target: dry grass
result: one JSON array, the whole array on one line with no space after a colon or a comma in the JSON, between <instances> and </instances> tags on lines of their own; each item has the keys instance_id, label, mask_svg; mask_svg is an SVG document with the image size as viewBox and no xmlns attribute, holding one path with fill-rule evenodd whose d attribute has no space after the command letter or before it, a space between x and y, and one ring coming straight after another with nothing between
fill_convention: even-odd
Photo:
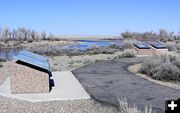
<instances>
[{"instance_id":1,"label":"dry grass","mask_svg":"<svg viewBox=\"0 0 180 113\"><path fill-rule=\"evenodd\" d=\"M135 57L136 53L135 50L131 49L125 49L122 53L114 58L116 60L123 58L128 58Z\"/></svg>"},{"instance_id":2,"label":"dry grass","mask_svg":"<svg viewBox=\"0 0 180 113\"><path fill-rule=\"evenodd\" d=\"M152 113L152 109L150 106L149 108L147 107L146 106L144 111L139 110L137 106L136 105L130 106L127 101L127 99L119 99L118 97L119 105L120 113Z\"/></svg>"},{"instance_id":3,"label":"dry grass","mask_svg":"<svg viewBox=\"0 0 180 113\"><path fill-rule=\"evenodd\" d=\"M75 44L78 42L72 41L46 41L42 40L44 41L38 41L30 43L26 44L28 43L22 43L21 45L24 47L36 47L49 46L59 46L66 45Z\"/></svg>"},{"instance_id":4,"label":"dry grass","mask_svg":"<svg viewBox=\"0 0 180 113\"><path fill-rule=\"evenodd\" d=\"M105 60L111 60L115 57L121 54L122 52L120 51L118 52L113 53L115 54L103 54L87 55L71 56L71 57L66 55L62 56L57 56L49 57L49 62L51 66L52 69L56 71L72 70L76 69L80 67L96 61Z\"/></svg>"}]
</instances>

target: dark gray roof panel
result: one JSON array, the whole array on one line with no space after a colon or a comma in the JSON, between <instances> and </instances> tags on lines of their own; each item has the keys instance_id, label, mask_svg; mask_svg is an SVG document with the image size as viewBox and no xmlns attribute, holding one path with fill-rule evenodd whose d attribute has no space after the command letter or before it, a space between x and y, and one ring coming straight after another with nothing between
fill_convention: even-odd
<instances>
[{"instance_id":1,"label":"dark gray roof panel","mask_svg":"<svg viewBox=\"0 0 180 113\"><path fill-rule=\"evenodd\" d=\"M30 57L37 58L35 59L43 60L44 62L44 60L47 61L48 61L48 58L44 56L39 55L28 51L23 50L23 51L18 52L25 55L26 55Z\"/></svg>"},{"instance_id":2,"label":"dark gray roof panel","mask_svg":"<svg viewBox=\"0 0 180 113\"><path fill-rule=\"evenodd\" d=\"M134 43L133 45L140 49L150 49L150 46L148 44L144 43L140 42L142 43Z\"/></svg>"},{"instance_id":3,"label":"dark gray roof panel","mask_svg":"<svg viewBox=\"0 0 180 113\"><path fill-rule=\"evenodd\" d=\"M34 58L34 56L32 57L33 56L23 54L20 52L19 54L13 57L14 59L25 62L26 63L39 67L43 69L45 69L49 71L50 71L50 67L49 64L47 60L45 61L44 59L44 61L37 59L39 58Z\"/></svg>"},{"instance_id":4,"label":"dark gray roof panel","mask_svg":"<svg viewBox=\"0 0 180 113\"><path fill-rule=\"evenodd\" d=\"M167 48L165 45L165 44L157 42L155 42L150 45L157 49L163 49Z\"/></svg>"}]
</instances>

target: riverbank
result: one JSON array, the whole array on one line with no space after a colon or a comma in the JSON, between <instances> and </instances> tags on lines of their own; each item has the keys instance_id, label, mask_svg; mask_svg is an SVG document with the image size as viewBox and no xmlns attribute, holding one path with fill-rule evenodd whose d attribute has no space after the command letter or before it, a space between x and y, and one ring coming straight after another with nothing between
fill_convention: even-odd
<instances>
[{"instance_id":1,"label":"riverbank","mask_svg":"<svg viewBox=\"0 0 180 113\"><path fill-rule=\"evenodd\" d=\"M37 47L50 46L60 46L73 44L77 44L77 43L76 41L72 41L66 40L68 41L63 40L57 41L42 40L40 41L35 41L31 42L23 41L22 42L16 41L8 41L7 43L3 42L0 42L0 48L28 48L35 47L39 48Z\"/></svg>"}]
</instances>

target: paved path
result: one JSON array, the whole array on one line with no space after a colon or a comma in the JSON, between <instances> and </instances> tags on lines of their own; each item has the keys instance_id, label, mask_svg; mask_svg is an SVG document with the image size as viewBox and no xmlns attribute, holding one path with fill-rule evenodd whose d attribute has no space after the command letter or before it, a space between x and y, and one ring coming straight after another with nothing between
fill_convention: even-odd
<instances>
[{"instance_id":1,"label":"paved path","mask_svg":"<svg viewBox=\"0 0 180 113\"><path fill-rule=\"evenodd\" d=\"M135 104L140 108L144 108L142 107L152 105L153 111L154 112L160 113L164 113L165 107L165 101L166 99L179 98L180 96L180 90L177 90L163 86L155 84L137 76L129 72L127 69L128 66L135 63L142 62L142 60L147 58L132 58L128 59L124 59L119 61L106 61L98 62L93 64L87 65L79 69L72 71L79 80L83 86L91 96L92 97L96 100L105 103L118 106L118 102L117 97L122 98L127 98L128 102L131 104Z\"/></svg>"}]
</instances>

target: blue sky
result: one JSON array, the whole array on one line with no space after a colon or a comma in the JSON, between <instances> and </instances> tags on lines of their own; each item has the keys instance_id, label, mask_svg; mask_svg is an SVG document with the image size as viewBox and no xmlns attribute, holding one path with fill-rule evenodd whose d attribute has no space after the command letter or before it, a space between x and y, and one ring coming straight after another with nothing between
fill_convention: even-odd
<instances>
[{"instance_id":1,"label":"blue sky","mask_svg":"<svg viewBox=\"0 0 180 113\"><path fill-rule=\"evenodd\" d=\"M140 32L149 31L158 31L161 27L170 31L180 31L180 0L0 0L0 27L4 27L4 26L12 28L23 27L34 29L38 31L42 31L51 32L55 34L64 35L119 35L121 32L129 30L130 31Z\"/></svg>"}]
</instances>

